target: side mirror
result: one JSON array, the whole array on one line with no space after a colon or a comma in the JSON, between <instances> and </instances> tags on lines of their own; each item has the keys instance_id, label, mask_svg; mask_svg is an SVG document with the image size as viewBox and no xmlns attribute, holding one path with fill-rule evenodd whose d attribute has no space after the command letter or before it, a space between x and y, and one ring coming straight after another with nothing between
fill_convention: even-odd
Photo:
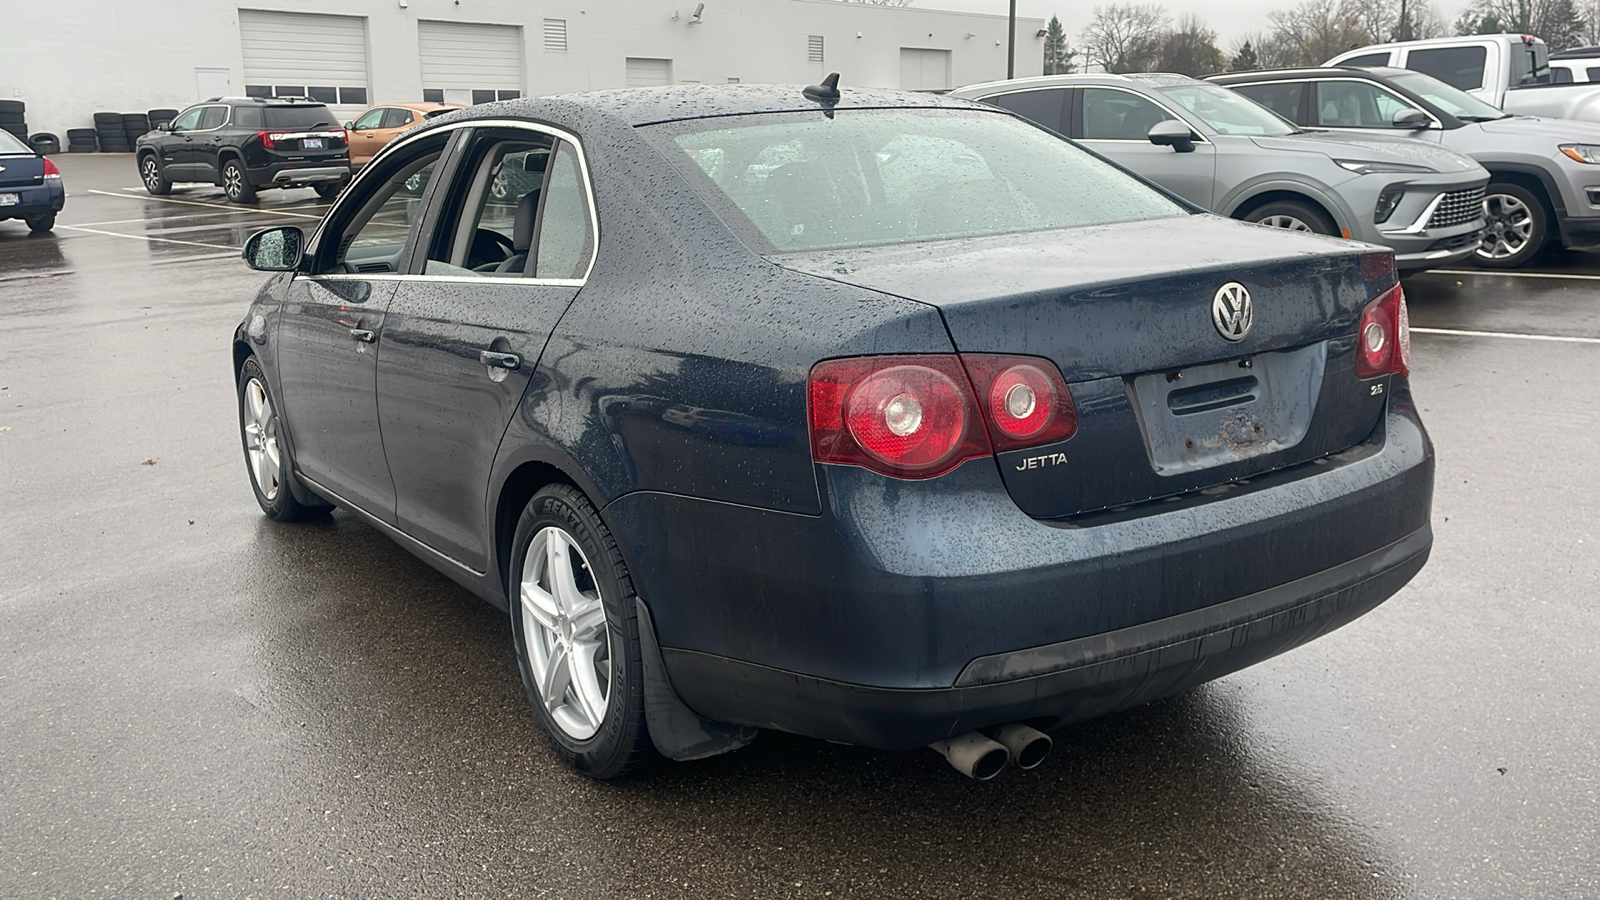
<instances>
[{"instance_id":1,"label":"side mirror","mask_svg":"<svg viewBox=\"0 0 1600 900\"><path fill-rule=\"evenodd\" d=\"M1400 129L1415 130L1428 128L1431 124L1431 120L1427 113L1419 109L1411 108L1403 108L1396 111L1392 119L1393 126Z\"/></svg>"},{"instance_id":2,"label":"side mirror","mask_svg":"<svg viewBox=\"0 0 1600 900\"><path fill-rule=\"evenodd\" d=\"M344 123L345 130L355 130L355 127L352 121L348 121Z\"/></svg>"},{"instance_id":3,"label":"side mirror","mask_svg":"<svg viewBox=\"0 0 1600 900\"><path fill-rule=\"evenodd\" d=\"M1195 136L1189 126L1176 120L1167 119L1154 125L1148 133L1148 139L1152 144L1172 147L1176 153L1193 153Z\"/></svg>"},{"instance_id":4,"label":"side mirror","mask_svg":"<svg viewBox=\"0 0 1600 900\"><path fill-rule=\"evenodd\" d=\"M172 129L172 124L169 120L156 123L154 130L158 132L170 132Z\"/></svg>"},{"instance_id":5,"label":"side mirror","mask_svg":"<svg viewBox=\"0 0 1600 900\"><path fill-rule=\"evenodd\" d=\"M270 272L291 271L298 269L303 254L304 234L300 228L293 226L284 226L265 230L253 234L244 244L241 255L250 267L257 270Z\"/></svg>"}]
</instances>

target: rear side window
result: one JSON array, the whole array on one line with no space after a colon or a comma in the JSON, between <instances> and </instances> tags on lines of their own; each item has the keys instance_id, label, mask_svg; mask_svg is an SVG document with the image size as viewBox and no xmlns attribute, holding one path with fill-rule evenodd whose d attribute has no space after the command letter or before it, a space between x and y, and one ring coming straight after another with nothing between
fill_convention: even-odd
<instances>
[{"instance_id":1,"label":"rear side window","mask_svg":"<svg viewBox=\"0 0 1600 900\"><path fill-rule=\"evenodd\" d=\"M1557 84L1570 83L1574 82L1573 74L1570 70L1563 68L1552 68L1552 77L1551 82Z\"/></svg>"},{"instance_id":2,"label":"rear side window","mask_svg":"<svg viewBox=\"0 0 1600 900\"><path fill-rule=\"evenodd\" d=\"M1004 94L988 98L985 101L1008 110L1052 130L1065 134L1064 119L1064 103L1068 93L1064 89L1026 91Z\"/></svg>"},{"instance_id":3,"label":"rear side window","mask_svg":"<svg viewBox=\"0 0 1600 900\"><path fill-rule=\"evenodd\" d=\"M1600 81L1600 67L1590 67L1585 70L1588 81L1593 82Z\"/></svg>"},{"instance_id":4,"label":"rear side window","mask_svg":"<svg viewBox=\"0 0 1600 900\"><path fill-rule=\"evenodd\" d=\"M1237 92L1293 122L1304 125L1304 118L1301 114L1301 104L1306 85L1302 82L1280 82L1265 84L1230 86Z\"/></svg>"},{"instance_id":5,"label":"rear side window","mask_svg":"<svg viewBox=\"0 0 1600 900\"><path fill-rule=\"evenodd\" d=\"M220 127L227 119L228 107L220 106L209 106L204 108L198 126L198 130L206 130Z\"/></svg>"},{"instance_id":6,"label":"rear side window","mask_svg":"<svg viewBox=\"0 0 1600 900\"><path fill-rule=\"evenodd\" d=\"M335 124L334 117L325 105L298 105L296 106L268 106L264 108L265 127L273 129L308 129Z\"/></svg>"},{"instance_id":7,"label":"rear side window","mask_svg":"<svg viewBox=\"0 0 1600 900\"><path fill-rule=\"evenodd\" d=\"M581 279L586 273L593 246L593 235L585 190L576 154L571 144L562 142L550 164L551 170L539 219L536 251L533 261L535 277L549 279Z\"/></svg>"},{"instance_id":8,"label":"rear side window","mask_svg":"<svg viewBox=\"0 0 1600 900\"><path fill-rule=\"evenodd\" d=\"M907 243L1174 217L1187 214L1180 205L1066 141L1007 115L964 109L884 109L786 113L668 123L644 129L728 222L758 247L764 244L779 252Z\"/></svg>"},{"instance_id":9,"label":"rear side window","mask_svg":"<svg viewBox=\"0 0 1600 900\"><path fill-rule=\"evenodd\" d=\"M385 129L402 128L408 126L411 121L411 110L399 108L388 108L384 114L381 127Z\"/></svg>"},{"instance_id":10,"label":"rear side window","mask_svg":"<svg viewBox=\"0 0 1600 900\"><path fill-rule=\"evenodd\" d=\"M1362 67L1372 67L1387 66L1389 62L1389 53L1383 52L1354 57L1340 62L1339 66Z\"/></svg>"},{"instance_id":11,"label":"rear side window","mask_svg":"<svg viewBox=\"0 0 1600 900\"><path fill-rule=\"evenodd\" d=\"M265 127L263 122L262 111L259 107L252 107L241 106L234 109L233 122L237 127L259 129Z\"/></svg>"},{"instance_id":12,"label":"rear side window","mask_svg":"<svg viewBox=\"0 0 1600 900\"><path fill-rule=\"evenodd\" d=\"M1483 87L1487 48L1480 46L1470 46L1412 50L1407 58L1406 68L1425 73L1461 90L1474 90ZM1515 61L1521 54L1512 52L1514 69ZM1513 83L1525 83L1515 80L1515 71ZM1531 75L1531 63L1528 70Z\"/></svg>"}]
</instances>

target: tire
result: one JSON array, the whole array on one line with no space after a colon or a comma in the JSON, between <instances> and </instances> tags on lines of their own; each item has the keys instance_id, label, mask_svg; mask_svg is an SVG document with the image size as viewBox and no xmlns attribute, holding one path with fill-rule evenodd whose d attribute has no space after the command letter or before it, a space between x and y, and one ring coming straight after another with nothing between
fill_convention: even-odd
<instances>
[{"instance_id":1,"label":"tire","mask_svg":"<svg viewBox=\"0 0 1600 900\"><path fill-rule=\"evenodd\" d=\"M162 173L156 154L152 153L146 153L139 158L139 168L140 176L147 190L151 195L162 196L169 194L172 188L172 184Z\"/></svg>"},{"instance_id":2,"label":"tire","mask_svg":"<svg viewBox=\"0 0 1600 900\"><path fill-rule=\"evenodd\" d=\"M96 126L114 126L117 130L121 130L122 116L120 113L110 112L95 112L93 116L92 120Z\"/></svg>"},{"instance_id":3,"label":"tire","mask_svg":"<svg viewBox=\"0 0 1600 900\"><path fill-rule=\"evenodd\" d=\"M220 176L224 191L229 201L238 204L249 204L256 202L256 190L249 182L247 173L238 158L229 158L222 165Z\"/></svg>"},{"instance_id":4,"label":"tire","mask_svg":"<svg viewBox=\"0 0 1600 900\"><path fill-rule=\"evenodd\" d=\"M643 671L633 586L617 544L588 499L572 486L557 484L542 488L527 504L517 524L509 568L510 610L518 667L530 702L556 753L577 772L605 781L626 775L652 753L644 712ZM545 703L544 692L553 683L559 692L557 701Z\"/></svg>"},{"instance_id":5,"label":"tire","mask_svg":"<svg viewBox=\"0 0 1600 900\"><path fill-rule=\"evenodd\" d=\"M344 182L329 184L319 184L314 186L314 189L319 198L330 201L338 197L346 185Z\"/></svg>"},{"instance_id":6,"label":"tire","mask_svg":"<svg viewBox=\"0 0 1600 900\"><path fill-rule=\"evenodd\" d=\"M1309 204L1300 201L1281 200L1269 202L1240 217L1254 223L1296 231L1310 232L1324 235L1339 236L1340 232L1326 213Z\"/></svg>"},{"instance_id":7,"label":"tire","mask_svg":"<svg viewBox=\"0 0 1600 900\"><path fill-rule=\"evenodd\" d=\"M44 234L49 232L53 229L57 216L56 212L51 212L41 216L25 219L26 224L32 234Z\"/></svg>"},{"instance_id":8,"label":"tire","mask_svg":"<svg viewBox=\"0 0 1600 900\"><path fill-rule=\"evenodd\" d=\"M70 128L66 130L66 135L69 141L80 140L93 139L98 136L94 128Z\"/></svg>"},{"instance_id":9,"label":"tire","mask_svg":"<svg viewBox=\"0 0 1600 900\"><path fill-rule=\"evenodd\" d=\"M240 369L237 387L241 434L248 476L258 504L266 516L277 521L301 521L326 511L327 507L302 505L295 497L289 483L293 470L292 456L286 443L280 440L280 421L265 385L266 379L256 358L251 355Z\"/></svg>"},{"instance_id":10,"label":"tire","mask_svg":"<svg viewBox=\"0 0 1600 900\"><path fill-rule=\"evenodd\" d=\"M1544 248L1549 236L1549 211L1545 202L1530 190L1512 182L1491 182L1486 190L1484 206L1487 223L1483 241L1472 258L1478 266L1492 268L1516 268L1531 262Z\"/></svg>"},{"instance_id":11,"label":"tire","mask_svg":"<svg viewBox=\"0 0 1600 900\"><path fill-rule=\"evenodd\" d=\"M26 105L24 101L9 99L0 100L0 114L14 114L19 116L25 113Z\"/></svg>"}]
</instances>

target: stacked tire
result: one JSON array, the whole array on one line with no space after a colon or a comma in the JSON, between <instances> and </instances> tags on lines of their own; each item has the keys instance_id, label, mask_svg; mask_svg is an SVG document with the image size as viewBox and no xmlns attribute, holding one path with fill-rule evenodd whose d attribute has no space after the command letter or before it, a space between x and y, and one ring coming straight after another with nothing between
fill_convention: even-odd
<instances>
[{"instance_id":1,"label":"stacked tire","mask_svg":"<svg viewBox=\"0 0 1600 900\"><path fill-rule=\"evenodd\" d=\"M28 131L25 120L25 105L22 101L12 100L0 100L0 129L10 133L26 143L28 136Z\"/></svg>"},{"instance_id":2,"label":"stacked tire","mask_svg":"<svg viewBox=\"0 0 1600 900\"><path fill-rule=\"evenodd\" d=\"M156 129L163 125L169 125L175 119L178 114L179 110L175 109L164 108L162 109L152 109L147 111L148 122L150 129Z\"/></svg>"},{"instance_id":3,"label":"stacked tire","mask_svg":"<svg viewBox=\"0 0 1600 900\"><path fill-rule=\"evenodd\" d=\"M107 152L129 152L133 148L124 131L122 114L114 112L95 112L93 118L94 126L100 150Z\"/></svg>"},{"instance_id":4,"label":"stacked tire","mask_svg":"<svg viewBox=\"0 0 1600 900\"><path fill-rule=\"evenodd\" d=\"M151 130L151 125L148 115L144 113L124 113L121 117L125 136L130 149L134 146L137 139Z\"/></svg>"},{"instance_id":5,"label":"stacked tire","mask_svg":"<svg viewBox=\"0 0 1600 900\"><path fill-rule=\"evenodd\" d=\"M28 142L35 151L43 155L52 155L60 153L61 149L59 138L54 134L41 132L30 136Z\"/></svg>"},{"instance_id":6,"label":"stacked tire","mask_svg":"<svg viewBox=\"0 0 1600 900\"><path fill-rule=\"evenodd\" d=\"M92 153L98 151L97 131L93 128L73 128L66 131L68 142L68 152L75 153Z\"/></svg>"}]
</instances>

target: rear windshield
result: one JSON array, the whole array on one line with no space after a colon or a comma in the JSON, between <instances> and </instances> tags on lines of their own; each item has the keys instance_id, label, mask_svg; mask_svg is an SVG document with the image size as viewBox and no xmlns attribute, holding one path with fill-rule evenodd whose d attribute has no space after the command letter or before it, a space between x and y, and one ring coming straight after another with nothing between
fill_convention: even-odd
<instances>
[{"instance_id":1,"label":"rear windshield","mask_svg":"<svg viewBox=\"0 0 1600 900\"><path fill-rule=\"evenodd\" d=\"M265 120L264 127L274 129L304 129L335 125L335 118L325 105L298 105L296 106L267 106L263 108Z\"/></svg>"},{"instance_id":2,"label":"rear windshield","mask_svg":"<svg viewBox=\"0 0 1600 900\"><path fill-rule=\"evenodd\" d=\"M7 131L0 130L0 153L10 154L25 153L32 155L34 151L20 140Z\"/></svg>"},{"instance_id":3,"label":"rear windshield","mask_svg":"<svg viewBox=\"0 0 1600 900\"><path fill-rule=\"evenodd\" d=\"M645 128L733 227L778 251L805 251L1021 232L1179 216L1187 211L1172 200L1064 140L1006 114L973 110L841 110L831 116L814 111L682 121Z\"/></svg>"}]
</instances>

